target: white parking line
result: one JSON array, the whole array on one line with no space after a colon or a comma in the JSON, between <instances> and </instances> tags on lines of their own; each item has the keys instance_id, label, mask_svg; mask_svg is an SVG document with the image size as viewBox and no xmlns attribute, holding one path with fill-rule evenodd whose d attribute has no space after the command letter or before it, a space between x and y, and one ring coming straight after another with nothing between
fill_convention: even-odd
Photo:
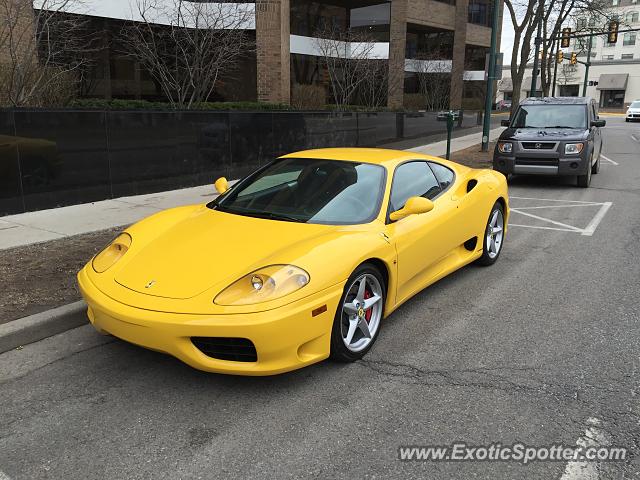
<instances>
[{"instance_id":1,"label":"white parking line","mask_svg":"<svg viewBox=\"0 0 640 480\"><path fill-rule=\"evenodd\" d=\"M550 202L555 202L558 204L548 205L526 206L509 209L511 212L555 225L555 227L530 225L509 223L509 226L548 230L563 231L575 233L579 233L585 236L592 236L609 209L614 204L611 202L596 202L572 200L565 200L542 198L512 196L510 199L526 200ZM554 209L582 207L596 207L600 207L595 215L589 222L585 228L581 228L530 213L524 210Z\"/></svg>"},{"instance_id":2,"label":"white parking line","mask_svg":"<svg viewBox=\"0 0 640 480\"><path fill-rule=\"evenodd\" d=\"M11 480L11 478L6 474L2 471L0 469L0 480Z\"/></svg>"},{"instance_id":3,"label":"white parking line","mask_svg":"<svg viewBox=\"0 0 640 480\"><path fill-rule=\"evenodd\" d=\"M587 207L591 207L595 205L599 205L602 203L588 204L584 204L580 203L582 204L564 205L548 205L544 206L524 207L518 207L517 210L528 210L537 209L558 208L564 208Z\"/></svg>"},{"instance_id":4,"label":"white parking line","mask_svg":"<svg viewBox=\"0 0 640 480\"><path fill-rule=\"evenodd\" d=\"M529 225L515 224L509 223L508 226L511 227L518 227L529 228L538 229L549 230L560 231L571 232L575 232L575 230L563 228L548 227L542 226L535 226Z\"/></svg>"},{"instance_id":5,"label":"white parking line","mask_svg":"<svg viewBox=\"0 0 640 480\"><path fill-rule=\"evenodd\" d=\"M598 212L593 218L586 228L583 231L581 235L592 236L600 222L601 222L608 210L612 206L612 202L605 202L602 206Z\"/></svg>"},{"instance_id":6,"label":"white parking line","mask_svg":"<svg viewBox=\"0 0 640 480\"><path fill-rule=\"evenodd\" d=\"M568 462L562 475L560 480L597 480L599 477L599 462L591 461L592 462L575 460ZM584 434L576 441L576 445L585 449L591 447L601 447L610 445L610 441L600 427L600 420L592 417L587 420L587 427Z\"/></svg>"},{"instance_id":7,"label":"white parking line","mask_svg":"<svg viewBox=\"0 0 640 480\"><path fill-rule=\"evenodd\" d=\"M630 138L632 138L635 142L640 143L640 141L633 133L632 135L631 133Z\"/></svg>"},{"instance_id":8,"label":"white parking line","mask_svg":"<svg viewBox=\"0 0 640 480\"><path fill-rule=\"evenodd\" d=\"M535 215L530 213L520 211L519 209L511 208L511 213L517 213L542 221L550 223L571 231L578 232L582 232L583 230L579 228L553 220Z\"/></svg>"},{"instance_id":9,"label":"white parking line","mask_svg":"<svg viewBox=\"0 0 640 480\"><path fill-rule=\"evenodd\" d=\"M601 154L600 157L602 159L608 162L609 162L614 165L617 166L620 164L612 160L604 155Z\"/></svg>"},{"instance_id":10,"label":"white parking line","mask_svg":"<svg viewBox=\"0 0 640 480\"><path fill-rule=\"evenodd\" d=\"M603 203L601 202L584 201L570 200L554 199L542 198L524 197L514 196L510 196L510 199L532 200L543 201L555 202L572 203L580 203L594 205L599 205Z\"/></svg>"}]
</instances>

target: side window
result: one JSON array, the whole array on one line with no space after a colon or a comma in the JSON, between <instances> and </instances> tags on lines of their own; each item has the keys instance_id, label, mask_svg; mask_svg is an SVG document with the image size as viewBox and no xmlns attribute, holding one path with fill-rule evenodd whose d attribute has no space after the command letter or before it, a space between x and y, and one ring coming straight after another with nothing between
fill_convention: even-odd
<instances>
[{"instance_id":1,"label":"side window","mask_svg":"<svg viewBox=\"0 0 640 480\"><path fill-rule=\"evenodd\" d=\"M446 190L454 181L454 175L453 171L446 167L440 164L432 162L428 162L433 171L439 183L440 187L442 191Z\"/></svg>"},{"instance_id":2,"label":"side window","mask_svg":"<svg viewBox=\"0 0 640 480\"><path fill-rule=\"evenodd\" d=\"M413 196L422 196L429 199L432 199L441 192L437 180L427 162L417 161L403 164L396 168L393 181L390 200L391 211L395 211L403 207L408 199Z\"/></svg>"}]
</instances>

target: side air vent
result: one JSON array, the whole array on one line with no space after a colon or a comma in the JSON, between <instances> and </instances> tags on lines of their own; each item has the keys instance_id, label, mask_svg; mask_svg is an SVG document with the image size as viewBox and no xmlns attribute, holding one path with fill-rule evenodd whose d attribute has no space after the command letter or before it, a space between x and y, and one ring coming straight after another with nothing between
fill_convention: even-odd
<instances>
[{"instance_id":1,"label":"side air vent","mask_svg":"<svg viewBox=\"0 0 640 480\"><path fill-rule=\"evenodd\" d=\"M469 193L477 184L478 183L477 180L473 179L472 179L468 181L467 186L467 193Z\"/></svg>"},{"instance_id":2,"label":"side air vent","mask_svg":"<svg viewBox=\"0 0 640 480\"><path fill-rule=\"evenodd\" d=\"M465 242L464 245L465 249L469 251L474 251L476 247L477 243L478 237L473 237Z\"/></svg>"}]
</instances>

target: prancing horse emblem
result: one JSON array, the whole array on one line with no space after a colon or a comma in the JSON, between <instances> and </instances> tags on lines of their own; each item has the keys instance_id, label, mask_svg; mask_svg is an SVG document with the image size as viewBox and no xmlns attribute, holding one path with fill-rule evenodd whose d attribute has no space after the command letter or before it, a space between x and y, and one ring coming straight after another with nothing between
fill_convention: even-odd
<instances>
[{"instance_id":1,"label":"prancing horse emblem","mask_svg":"<svg viewBox=\"0 0 640 480\"><path fill-rule=\"evenodd\" d=\"M364 309L361 306L358 310L358 315L359 317L363 317L365 313Z\"/></svg>"},{"instance_id":2,"label":"prancing horse emblem","mask_svg":"<svg viewBox=\"0 0 640 480\"><path fill-rule=\"evenodd\" d=\"M152 280L148 282L145 286L145 288L149 289L150 288L157 282L154 280Z\"/></svg>"}]
</instances>

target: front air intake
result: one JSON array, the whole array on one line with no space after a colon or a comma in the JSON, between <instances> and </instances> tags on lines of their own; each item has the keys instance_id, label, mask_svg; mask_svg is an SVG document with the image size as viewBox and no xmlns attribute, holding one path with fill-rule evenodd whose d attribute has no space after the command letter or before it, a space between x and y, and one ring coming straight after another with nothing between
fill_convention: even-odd
<instances>
[{"instance_id":1,"label":"front air intake","mask_svg":"<svg viewBox=\"0 0 640 480\"><path fill-rule=\"evenodd\" d=\"M219 337L191 337L192 342L196 348L209 357L221 360L244 362L257 362L257 353L254 345L249 339L241 338Z\"/></svg>"}]
</instances>

